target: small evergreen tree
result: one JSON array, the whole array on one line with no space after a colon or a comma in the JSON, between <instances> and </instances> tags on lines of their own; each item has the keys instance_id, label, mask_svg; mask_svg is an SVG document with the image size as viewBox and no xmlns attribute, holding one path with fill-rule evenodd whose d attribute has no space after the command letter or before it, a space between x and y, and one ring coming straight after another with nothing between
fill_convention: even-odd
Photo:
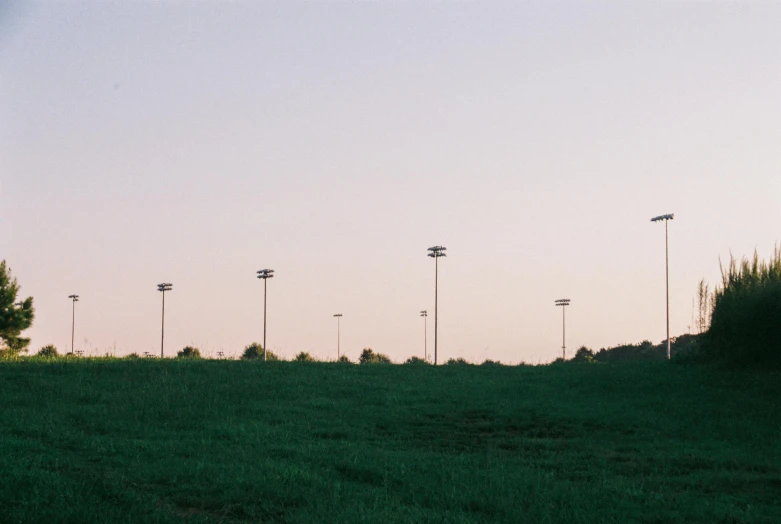
<instances>
[{"instance_id":1,"label":"small evergreen tree","mask_svg":"<svg viewBox=\"0 0 781 524\"><path fill-rule=\"evenodd\" d=\"M29 297L17 303L17 295L19 291L19 286L17 281L12 275L4 259L0 264L0 356L4 355L11 356L26 351L30 341L29 339L20 337L21 332L29 328L32 324L34 317L33 298Z\"/></svg>"}]
</instances>

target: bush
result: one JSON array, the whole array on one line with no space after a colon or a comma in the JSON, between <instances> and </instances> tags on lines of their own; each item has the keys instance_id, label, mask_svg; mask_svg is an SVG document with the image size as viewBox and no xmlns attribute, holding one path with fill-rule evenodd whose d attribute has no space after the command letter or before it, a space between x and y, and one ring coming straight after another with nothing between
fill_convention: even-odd
<instances>
[{"instance_id":1,"label":"bush","mask_svg":"<svg viewBox=\"0 0 781 524\"><path fill-rule=\"evenodd\" d=\"M264 351L262 345L256 342L254 342L249 345L245 347L241 357L242 360L263 360L263 353ZM279 361L280 359L276 354L269 350L266 353L266 361Z\"/></svg>"},{"instance_id":2,"label":"bush","mask_svg":"<svg viewBox=\"0 0 781 524\"><path fill-rule=\"evenodd\" d=\"M49 345L44 346L38 351L37 356L47 358L55 358L59 357L59 353L54 345L49 344Z\"/></svg>"},{"instance_id":3,"label":"bush","mask_svg":"<svg viewBox=\"0 0 781 524\"><path fill-rule=\"evenodd\" d=\"M425 365L429 363L425 361L425 360L421 358L416 356L412 356L405 361L405 364L421 365Z\"/></svg>"},{"instance_id":4,"label":"bush","mask_svg":"<svg viewBox=\"0 0 781 524\"><path fill-rule=\"evenodd\" d=\"M722 267L722 285L715 290L710 327L705 335L703 351L705 356L710 359L734 364L762 366L781 366L781 247L777 246L769 261L760 261L756 252L752 260L743 259L739 262L732 256L728 268Z\"/></svg>"},{"instance_id":5,"label":"bush","mask_svg":"<svg viewBox=\"0 0 781 524\"><path fill-rule=\"evenodd\" d=\"M129 360L138 359L140 358L138 354L134 352L125 356L124 358Z\"/></svg>"},{"instance_id":6,"label":"bush","mask_svg":"<svg viewBox=\"0 0 781 524\"><path fill-rule=\"evenodd\" d=\"M596 363L595 355L594 351L590 349L585 346L578 349L571 361L578 363Z\"/></svg>"},{"instance_id":7,"label":"bush","mask_svg":"<svg viewBox=\"0 0 781 524\"><path fill-rule=\"evenodd\" d=\"M177 354L177 358L200 359L201 355L199 349L191 346L187 346L180 350Z\"/></svg>"},{"instance_id":8,"label":"bush","mask_svg":"<svg viewBox=\"0 0 781 524\"><path fill-rule=\"evenodd\" d=\"M346 355L342 354L337 360L338 363L352 363L348 357Z\"/></svg>"},{"instance_id":9,"label":"bush","mask_svg":"<svg viewBox=\"0 0 781 524\"><path fill-rule=\"evenodd\" d=\"M316 359L307 352L300 352L295 356L293 360L296 362L316 362Z\"/></svg>"},{"instance_id":10,"label":"bush","mask_svg":"<svg viewBox=\"0 0 781 524\"><path fill-rule=\"evenodd\" d=\"M702 350L701 352L703 335L693 334L685 334L674 338L671 342L671 356L677 363L694 362L699 362L703 360Z\"/></svg>"},{"instance_id":11,"label":"bush","mask_svg":"<svg viewBox=\"0 0 781 524\"><path fill-rule=\"evenodd\" d=\"M486 359L481 365L482 366L500 366L503 364L499 361L495 361L490 359Z\"/></svg>"},{"instance_id":12,"label":"bush","mask_svg":"<svg viewBox=\"0 0 781 524\"><path fill-rule=\"evenodd\" d=\"M392 362L388 356L381 353L376 353L370 348L364 348L359 358L359 363L362 364L379 364L377 363L388 364Z\"/></svg>"},{"instance_id":13,"label":"bush","mask_svg":"<svg viewBox=\"0 0 781 524\"><path fill-rule=\"evenodd\" d=\"M447 360L446 365L472 365L472 364L463 358L459 358L453 359L452 358Z\"/></svg>"}]
</instances>

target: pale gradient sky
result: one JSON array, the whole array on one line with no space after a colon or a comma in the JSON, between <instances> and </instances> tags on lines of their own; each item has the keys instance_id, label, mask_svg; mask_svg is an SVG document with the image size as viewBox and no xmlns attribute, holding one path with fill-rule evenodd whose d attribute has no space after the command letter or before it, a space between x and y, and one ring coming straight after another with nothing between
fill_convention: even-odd
<instances>
[{"instance_id":1,"label":"pale gradient sky","mask_svg":"<svg viewBox=\"0 0 781 524\"><path fill-rule=\"evenodd\" d=\"M670 225L672 334L686 333L698 279L717 280L719 256L769 253L781 236L781 3L777 2L419 2L17 2L0 8L0 251L37 307L31 350L52 342L63 351L70 345L71 293L77 293L76 348L101 353L116 345L117 353L159 351L160 281L175 284L166 298L166 353L194 343L208 354L238 355L245 344L262 338L262 286L254 271L268 266L277 272L269 283L268 346L289 358L302 349L322 358L335 358L337 312L343 313L342 347L352 359L367 346L400 361L423 350L422 309L429 309L429 348L433 347L434 265L425 248L445 244L450 255L440 263L440 358L544 362L560 355L561 312L552 301L568 296L568 348L664 339L664 226L648 222L655 214L676 213Z\"/></svg>"}]
</instances>

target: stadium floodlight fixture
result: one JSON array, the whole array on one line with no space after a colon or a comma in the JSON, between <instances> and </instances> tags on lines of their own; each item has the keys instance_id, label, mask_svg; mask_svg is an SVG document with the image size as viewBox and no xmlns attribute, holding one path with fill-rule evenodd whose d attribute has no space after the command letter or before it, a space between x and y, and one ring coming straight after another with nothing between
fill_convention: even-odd
<instances>
[{"instance_id":1,"label":"stadium floodlight fixture","mask_svg":"<svg viewBox=\"0 0 781 524\"><path fill-rule=\"evenodd\" d=\"M164 358L164 329L165 307L165 292L172 290L172 283L161 283L157 285L158 291L162 292L162 311L161 334L161 358Z\"/></svg>"},{"instance_id":2,"label":"stadium floodlight fixture","mask_svg":"<svg viewBox=\"0 0 781 524\"><path fill-rule=\"evenodd\" d=\"M342 318L343 314L339 313L333 315L333 317L337 318L337 361L340 357L340 319Z\"/></svg>"},{"instance_id":3,"label":"stadium floodlight fixture","mask_svg":"<svg viewBox=\"0 0 781 524\"><path fill-rule=\"evenodd\" d=\"M424 361L428 363L427 356L427 310L424 310L420 311L420 316L424 318Z\"/></svg>"},{"instance_id":4,"label":"stadium floodlight fixture","mask_svg":"<svg viewBox=\"0 0 781 524\"><path fill-rule=\"evenodd\" d=\"M658 216L651 219L652 222L664 221L665 225L665 258L666 280L666 313L667 335L666 351L668 361L671 357L670 325L669 316L669 254L668 231L668 222L674 219L674 214L671 213Z\"/></svg>"},{"instance_id":5,"label":"stadium floodlight fixture","mask_svg":"<svg viewBox=\"0 0 781 524\"><path fill-rule=\"evenodd\" d=\"M72 300L72 337L71 354L74 354L75 327L75 304L79 299L79 295L74 294L67 297Z\"/></svg>"},{"instance_id":6,"label":"stadium floodlight fixture","mask_svg":"<svg viewBox=\"0 0 781 524\"><path fill-rule=\"evenodd\" d=\"M429 253L428 254L429 257L437 258L446 256L445 252L448 248L441 246L435 246L428 248Z\"/></svg>"},{"instance_id":7,"label":"stadium floodlight fixture","mask_svg":"<svg viewBox=\"0 0 781 524\"><path fill-rule=\"evenodd\" d=\"M438 258L447 256L445 252L447 248L442 246L435 246L428 248L427 256L431 257L435 259L435 330L434 365L437 365L438 351Z\"/></svg>"},{"instance_id":8,"label":"stadium floodlight fixture","mask_svg":"<svg viewBox=\"0 0 781 524\"><path fill-rule=\"evenodd\" d=\"M264 280L264 305L263 328L263 360L266 361L266 315L267 293L267 280L274 277L274 269L263 269L257 271L257 278Z\"/></svg>"},{"instance_id":9,"label":"stadium floodlight fixture","mask_svg":"<svg viewBox=\"0 0 781 524\"><path fill-rule=\"evenodd\" d=\"M263 269L257 271L258 278L261 279L273 278L274 274L274 270L272 269Z\"/></svg>"},{"instance_id":10,"label":"stadium floodlight fixture","mask_svg":"<svg viewBox=\"0 0 781 524\"><path fill-rule=\"evenodd\" d=\"M562 338L563 342L562 349L562 359L566 360L566 329L565 314L566 306L570 306L570 299L556 299L554 305L562 307L563 321L563 333Z\"/></svg>"}]
</instances>

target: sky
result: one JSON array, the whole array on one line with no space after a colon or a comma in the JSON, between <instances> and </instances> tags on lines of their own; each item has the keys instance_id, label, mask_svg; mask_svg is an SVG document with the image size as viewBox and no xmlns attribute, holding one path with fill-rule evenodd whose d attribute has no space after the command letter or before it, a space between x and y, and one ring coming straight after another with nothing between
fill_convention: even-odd
<instances>
[{"instance_id":1,"label":"sky","mask_svg":"<svg viewBox=\"0 0 781 524\"><path fill-rule=\"evenodd\" d=\"M562 317L553 300L567 297L567 351L665 338L665 226L648 221L658 214L675 213L669 227L671 332L688 333L698 280L719 281L719 260L758 253L767 257L781 236L781 2L366 2L126 2L17 2L0 3L0 253L37 309L30 350L52 343L62 352L70 349L72 293L82 297L76 305L75 348L88 354L160 352L161 300L156 284L171 281L174 290L166 294L166 354L192 343L207 355L239 356L245 345L263 338L263 286L255 271L271 267L277 276L268 281L267 344L286 359L304 350L323 360L336 358L336 313L341 313L341 349L354 360L366 346L400 361L424 353L423 309L428 310L427 348L434 348L434 260L425 256L428 246L446 245L448 257L439 259L439 359L542 363L561 355Z\"/></svg>"}]
</instances>

